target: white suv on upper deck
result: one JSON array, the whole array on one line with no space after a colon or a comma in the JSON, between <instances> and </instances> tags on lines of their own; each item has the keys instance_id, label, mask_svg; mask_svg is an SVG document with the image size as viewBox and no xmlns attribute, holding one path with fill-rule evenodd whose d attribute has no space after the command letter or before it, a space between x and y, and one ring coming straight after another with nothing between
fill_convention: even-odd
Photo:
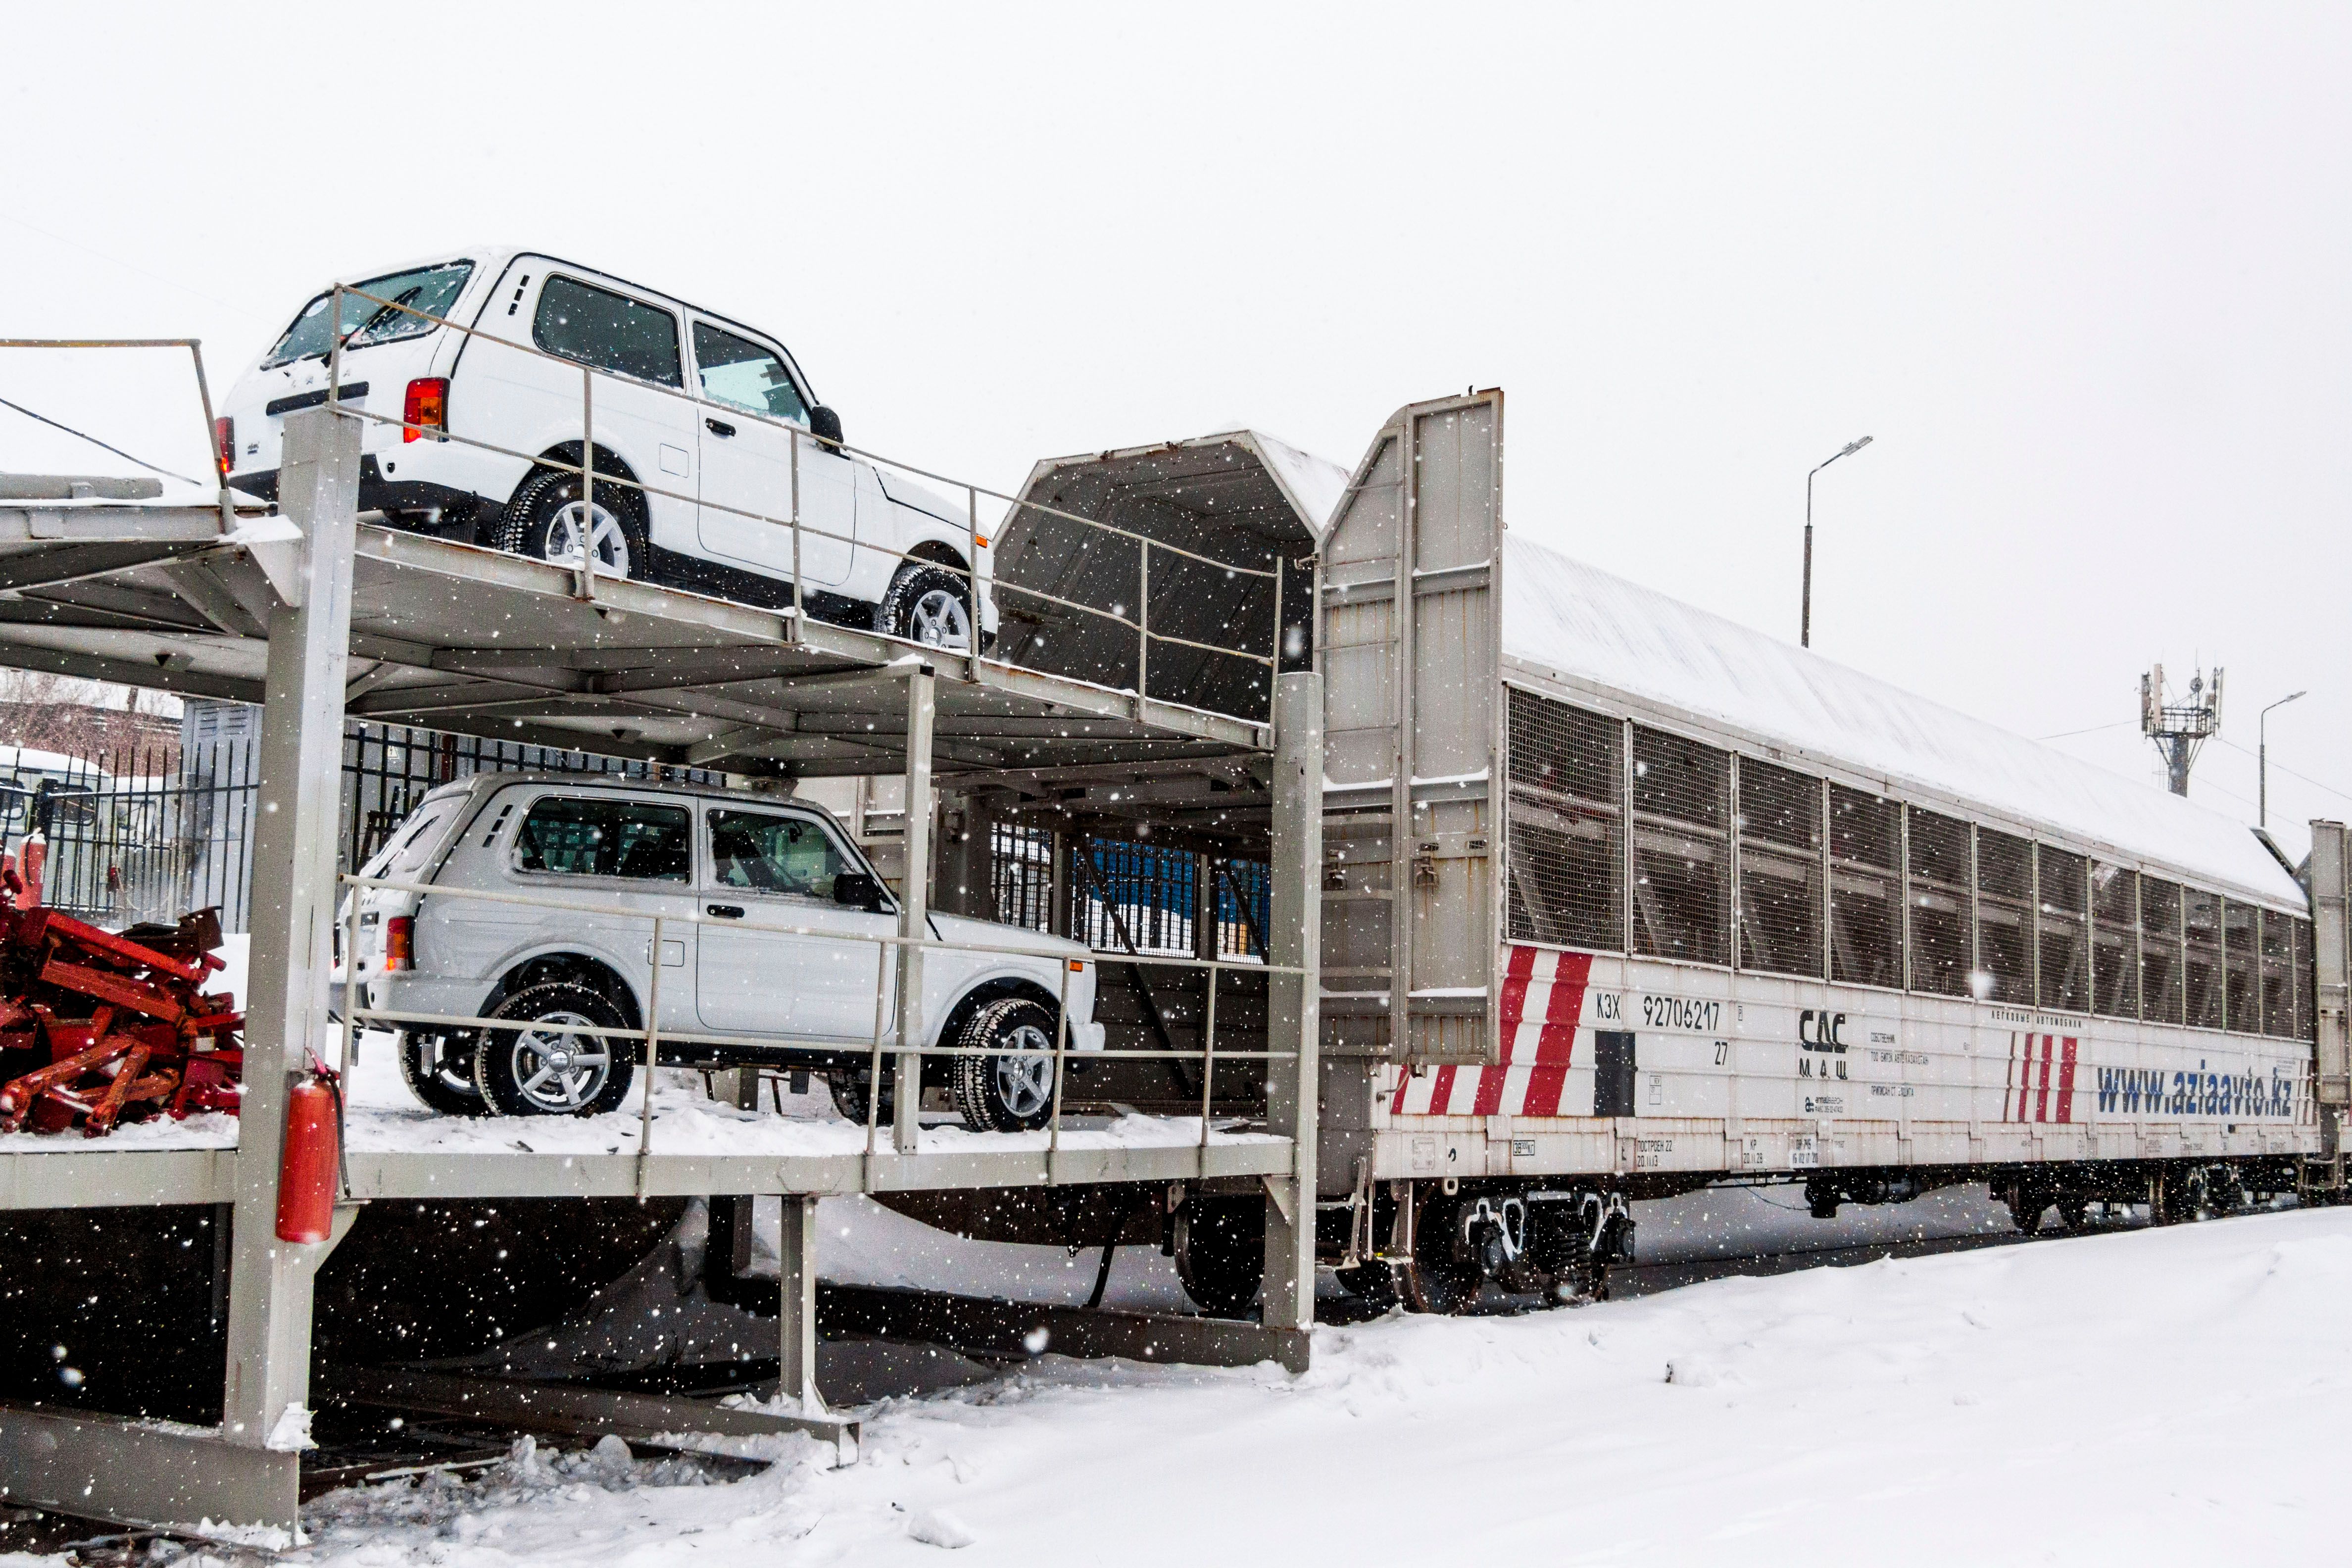
<instances>
[{"instance_id":1,"label":"white suv on upper deck","mask_svg":"<svg viewBox=\"0 0 2352 1568\"><path fill-rule=\"evenodd\" d=\"M370 276L352 287L424 313L416 316L347 295L337 322L329 291L315 296L235 385L215 426L218 458L235 488L275 500L283 416L327 402L329 353L341 335L341 401L401 423L364 426L359 506L403 527L575 565L593 548L599 570L771 606L790 604L796 561L793 529L770 521L792 516L794 431L817 437L799 440L799 576L812 615L938 646L970 647L974 613L966 568L990 573L987 547L964 510L838 448L842 427L780 342L757 329L646 288L541 253L487 247ZM584 507L580 477L546 465L581 462L584 383L597 471L650 488L599 484ZM977 610L983 647L994 634L994 610L983 584Z\"/></svg>"},{"instance_id":2,"label":"white suv on upper deck","mask_svg":"<svg viewBox=\"0 0 2352 1568\"><path fill-rule=\"evenodd\" d=\"M895 904L840 824L819 807L767 795L593 774L483 773L432 790L363 871L373 879L562 901L566 908L365 888L343 907L338 933L355 920L358 981L370 1007L435 1019L497 1018L526 1026L488 1030L421 1021L404 1026L398 1047L405 1079L427 1106L456 1113L557 1114L612 1110L625 1100L639 1044L579 1031L657 1027L661 1064L709 1068L754 1064L824 1072L845 1115L864 1121L877 1029L892 1047L897 974ZM1009 1131L1043 1126L1052 1103L1058 1006L1067 994L1069 1048L1099 1052L1105 1031L1092 1017L1097 976L1087 947L1029 930L936 914L922 961L921 1044L998 1052L927 1058L926 1084L947 1089L970 1126ZM662 915L657 982L651 917Z\"/></svg>"}]
</instances>

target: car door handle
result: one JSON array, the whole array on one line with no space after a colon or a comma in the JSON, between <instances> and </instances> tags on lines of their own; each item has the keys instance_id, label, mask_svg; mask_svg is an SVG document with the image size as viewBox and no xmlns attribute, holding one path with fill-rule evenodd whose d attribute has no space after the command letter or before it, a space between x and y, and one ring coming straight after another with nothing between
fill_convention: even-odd
<instances>
[{"instance_id":1,"label":"car door handle","mask_svg":"<svg viewBox=\"0 0 2352 1568\"><path fill-rule=\"evenodd\" d=\"M713 418L706 417L706 426L712 434L723 437L732 437L736 433L736 427L731 424Z\"/></svg>"},{"instance_id":2,"label":"car door handle","mask_svg":"<svg viewBox=\"0 0 2352 1568\"><path fill-rule=\"evenodd\" d=\"M744 918L745 910L741 906L717 904L706 905L707 914L722 919L734 920Z\"/></svg>"}]
</instances>

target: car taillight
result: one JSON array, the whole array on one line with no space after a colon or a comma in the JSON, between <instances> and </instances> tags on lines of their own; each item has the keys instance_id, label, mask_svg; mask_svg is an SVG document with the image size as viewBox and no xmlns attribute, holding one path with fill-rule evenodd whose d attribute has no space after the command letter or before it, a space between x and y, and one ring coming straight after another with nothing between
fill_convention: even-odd
<instances>
[{"instance_id":1,"label":"car taillight","mask_svg":"<svg viewBox=\"0 0 2352 1568\"><path fill-rule=\"evenodd\" d=\"M225 480L233 470L235 462L235 432L233 417L223 416L215 420L216 459L220 475Z\"/></svg>"},{"instance_id":2,"label":"car taillight","mask_svg":"<svg viewBox=\"0 0 2352 1568\"><path fill-rule=\"evenodd\" d=\"M414 917L394 916L386 921L383 967L386 973L409 971L414 969Z\"/></svg>"},{"instance_id":3,"label":"car taillight","mask_svg":"<svg viewBox=\"0 0 2352 1568\"><path fill-rule=\"evenodd\" d=\"M412 380L407 384L404 406L404 442L413 442L425 437L424 426L434 430L446 430L447 378L430 377Z\"/></svg>"}]
</instances>

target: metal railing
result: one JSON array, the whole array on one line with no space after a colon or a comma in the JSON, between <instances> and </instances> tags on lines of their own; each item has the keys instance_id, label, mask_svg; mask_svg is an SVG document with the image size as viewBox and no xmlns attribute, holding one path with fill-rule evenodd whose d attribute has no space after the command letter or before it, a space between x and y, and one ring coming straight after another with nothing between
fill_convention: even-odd
<instances>
[{"instance_id":1,"label":"metal railing","mask_svg":"<svg viewBox=\"0 0 2352 1568\"><path fill-rule=\"evenodd\" d=\"M595 488L603 484L785 529L792 534L792 611L796 627L805 624L807 609L802 553L808 534L950 573L963 579L971 625L968 653L976 679L988 663L1018 668L985 658L980 645L983 583L998 593L1015 594L1127 628L1136 633L1136 717L1140 722L1149 703L1150 650L1158 643L1279 669L1285 563L1278 553L1272 570L1224 561L1042 502L1032 501L841 442L819 437L797 423L730 403L712 403L686 389L644 381L340 283L330 293L333 335L328 353L328 408L376 424L397 427L415 439L454 442L528 462L536 469L572 474L581 479L583 525L578 596L593 600L598 572L593 531ZM417 425L342 401L342 357L347 341L386 311L404 314L515 352L576 370L581 375L582 427L580 462L572 463L545 452L526 452L451 432L446 425ZM596 467L594 387L599 375L699 408L711 407L787 433L790 445L789 508L783 516L710 500ZM803 517L801 470L803 444L813 442L827 452L850 456L962 491L965 502L966 564L953 564L828 530ZM1108 608L1063 597L1039 588L1002 583L983 568L988 545L976 504L981 497L1075 523L1133 543L1139 552L1135 617L1128 617L1121 604ZM1154 550L1237 576L1273 584L1272 620L1265 655L1150 629L1150 566ZM347 298L379 307L367 320L347 331L342 326Z\"/></svg>"},{"instance_id":2,"label":"metal railing","mask_svg":"<svg viewBox=\"0 0 2352 1568\"><path fill-rule=\"evenodd\" d=\"M359 987L415 972L362 973L357 938L362 892L373 890L646 921L648 929L646 994L640 1026L563 1024L565 1034L639 1043L645 1080L638 1110L638 1186L646 1190L646 1161L653 1152L653 1088L663 1044L790 1057L839 1058L844 1046L728 1032L664 1028L660 1013L664 931L685 924L874 947L877 962L876 1009L867 1053L864 1184L873 1191L878 1149L883 1058L887 1055L914 1064L912 1078L895 1086L919 1106L922 1061L937 1058L1034 1056L1017 1046L952 1046L898 1037L909 1005L904 994L893 998L891 958L900 951L968 952L992 959L1021 957L1051 962L1059 978L1053 1058L1053 1087L1046 1121L1048 1181L1053 1181L1064 1130L1064 1090L1069 1062L1069 978L1074 960L1065 949L953 942L931 937L863 933L709 915L698 910L652 911L618 904L345 874L337 880L352 894L341 917L342 967L341 1068L347 1082L361 1026L521 1032L544 1026L537 1021L362 1006ZM1201 1064L1200 1174L1209 1175L1206 1152L1211 1140L1214 1067L1221 1060L1296 1060L1298 1053L1263 1047L1220 1050L1215 1037L1219 972L1306 976L1304 967L1160 955L1121 955L1120 963L1209 971L1203 1043L1199 1050L1109 1048L1076 1053L1085 1059L1198 1060Z\"/></svg>"},{"instance_id":3,"label":"metal railing","mask_svg":"<svg viewBox=\"0 0 2352 1568\"><path fill-rule=\"evenodd\" d=\"M220 464L214 410L198 339L0 339L0 349L185 349L190 353L204 422L204 450L212 455L222 531L226 534L236 528L234 494L227 481L227 470ZM141 467L152 467L134 458Z\"/></svg>"}]
</instances>

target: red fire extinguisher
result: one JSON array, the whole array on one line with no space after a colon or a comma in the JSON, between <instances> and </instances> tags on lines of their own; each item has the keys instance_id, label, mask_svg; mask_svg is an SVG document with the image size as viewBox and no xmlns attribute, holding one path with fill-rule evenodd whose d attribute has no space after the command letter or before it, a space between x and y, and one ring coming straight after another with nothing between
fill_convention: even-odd
<instances>
[{"instance_id":1,"label":"red fire extinguisher","mask_svg":"<svg viewBox=\"0 0 2352 1568\"><path fill-rule=\"evenodd\" d=\"M330 1239L333 1207L339 1188L341 1101L340 1086L335 1074L315 1065L310 1076L289 1091L282 1152L276 1235L282 1242L316 1243Z\"/></svg>"}]
</instances>

